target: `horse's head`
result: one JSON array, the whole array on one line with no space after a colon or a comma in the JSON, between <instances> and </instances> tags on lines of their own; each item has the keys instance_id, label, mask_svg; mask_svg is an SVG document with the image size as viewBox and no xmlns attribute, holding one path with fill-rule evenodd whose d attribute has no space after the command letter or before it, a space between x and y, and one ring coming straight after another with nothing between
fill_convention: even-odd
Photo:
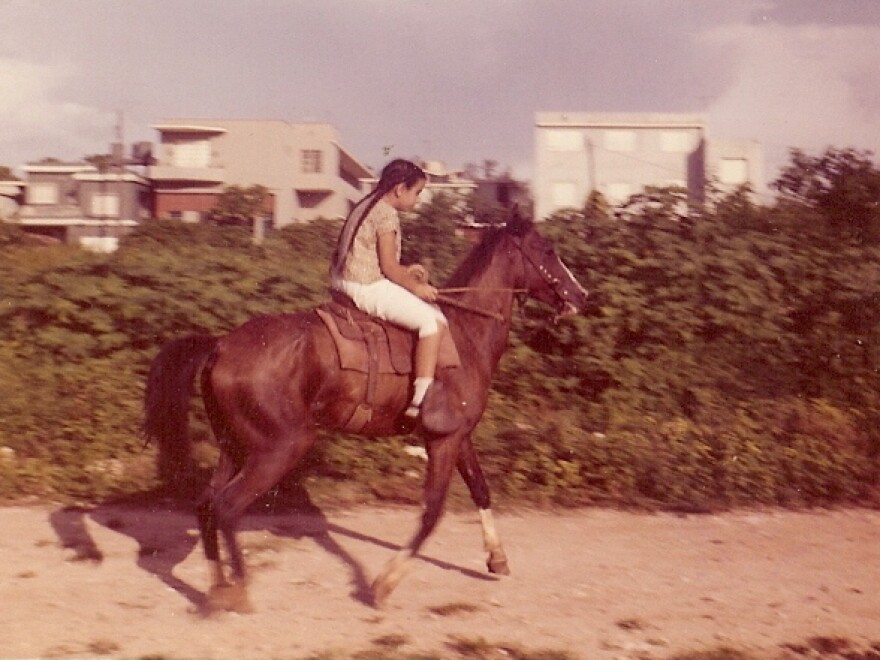
<instances>
[{"instance_id":1,"label":"horse's head","mask_svg":"<svg viewBox=\"0 0 880 660\"><path fill-rule=\"evenodd\" d=\"M583 311L586 307L588 294L557 254L552 243L538 233L531 219L522 217L516 209L507 224L506 229L512 236L523 256L524 276L522 287L526 289L529 296L556 308L560 316L575 314Z\"/></svg>"}]
</instances>

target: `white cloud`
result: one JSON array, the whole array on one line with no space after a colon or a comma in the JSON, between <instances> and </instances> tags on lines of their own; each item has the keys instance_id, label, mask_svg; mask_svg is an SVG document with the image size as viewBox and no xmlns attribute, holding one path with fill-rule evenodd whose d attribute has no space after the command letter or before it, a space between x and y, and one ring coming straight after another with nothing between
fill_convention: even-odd
<instances>
[{"instance_id":1,"label":"white cloud","mask_svg":"<svg viewBox=\"0 0 880 660\"><path fill-rule=\"evenodd\" d=\"M880 54L875 45L880 41L880 27L865 25L823 27L815 25L787 26L774 24L728 26L710 31L704 39L730 49L735 55L737 74L732 85L712 103L708 111L713 132L720 136L756 139L764 145L768 179L775 178L779 167L788 162L787 149L795 147L816 153L830 146L869 149L880 155L880 110L873 101L880 96Z\"/></svg>"},{"instance_id":2,"label":"white cloud","mask_svg":"<svg viewBox=\"0 0 880 660\"><path fill-rule=\"evenodd\" d=\"M54 65L40 64L8 58L0 58L0 89L5 90L0 97L0 125L4 126L0 138L0 152L11 167L17 167L23 163L18 160L28 160L50 155L64 158L79 157L95 150L104 149L112 136L113 114L79 103L64 99L62 91L64 84L73 79L75 73L69 65ZM43 154L34 150L47 150Z\"/></svg>"}]
</instances>

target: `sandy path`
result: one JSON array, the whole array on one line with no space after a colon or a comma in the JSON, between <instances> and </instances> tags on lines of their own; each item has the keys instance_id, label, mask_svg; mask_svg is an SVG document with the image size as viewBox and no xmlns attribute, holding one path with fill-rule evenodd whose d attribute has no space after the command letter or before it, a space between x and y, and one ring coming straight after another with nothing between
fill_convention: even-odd
<instances>
[{"instance_id":1,"label":"sandy path","mask_svg":"<svg viewBox=\"0 0 880 660\"><path fill-rule=\"evenodd\" d=\"M682 651L731 646L777 657L782 643L802 643L817 636L846 638L863 651L875 642L880 658L880 512L857 510L812 513L746 512L706 516L647 515L601 510L499 514L497 523L515 574L499 580L485 573L477 515L449 514L383 612L370 608L357 595L415 527L416 509L359 509L312 516L293 514L248 517L242 537L254 570L251 597L257 612L247 615L227 613L201 618L194 607L209 579L194 530L194 518L186 513L106 508L89 511L9 507L0 510L0 657L32 657L303 658L337 650L351 653L397 645L403 653L458 657L453 640L565 651L578 658L668 657Z\"/></svg>"}]
</instances>

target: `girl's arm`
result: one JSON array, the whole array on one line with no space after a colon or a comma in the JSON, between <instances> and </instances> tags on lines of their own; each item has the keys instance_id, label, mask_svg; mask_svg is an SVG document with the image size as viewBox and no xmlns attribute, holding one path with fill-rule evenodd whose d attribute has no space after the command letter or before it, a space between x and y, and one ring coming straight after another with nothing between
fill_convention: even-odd
<instances>
[{"instance_id":1,"label":"girl's arm","mask_svg":"<svg viewBox=\"0 0 880 660\"><path fill-rule=\"evenodd\" d=\"M437 289L426 282L419 280L417 274L408 267L401 265L397 258L397 242L396 233L391 232L377 234L377 248L380 268L385 276L391 281L405 288L421 298L430 302L436 301Z\"/></svg>"}]
</instances>

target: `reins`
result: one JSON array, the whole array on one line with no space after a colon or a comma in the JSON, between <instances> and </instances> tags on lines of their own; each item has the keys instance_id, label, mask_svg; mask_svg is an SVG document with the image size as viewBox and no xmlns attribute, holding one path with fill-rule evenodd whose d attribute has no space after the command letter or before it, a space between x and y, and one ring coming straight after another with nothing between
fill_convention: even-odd
<instances>
[{"instance_id":1,"label":"reins","mask_svg":"<svg viewBox=\"0 0 880 660\"><path fill-rule=\"evenodd\" d=\"M445 288L437 289L438 293L444 294L447 293L461 293L473 291L493 291L502 292L523 293L527 293L527 289L518 289L506 287L454 287L452 288Z\"/></svg>"},{"instance_id":2,"label":"reins","mask_svg":"<svg viewBox=\"0 0 880 660\"><path fill-rule=\"evenodd\" d=\"M437 301L455 307L501 321L505 320L504 316L500 313L473 306L459 301L444 294L452 294L463 293L473 291L487 291L519 293L527 293L526 289L503 288L483 287L453 287L438 289Z\"/></svg>"}]
</instances>

